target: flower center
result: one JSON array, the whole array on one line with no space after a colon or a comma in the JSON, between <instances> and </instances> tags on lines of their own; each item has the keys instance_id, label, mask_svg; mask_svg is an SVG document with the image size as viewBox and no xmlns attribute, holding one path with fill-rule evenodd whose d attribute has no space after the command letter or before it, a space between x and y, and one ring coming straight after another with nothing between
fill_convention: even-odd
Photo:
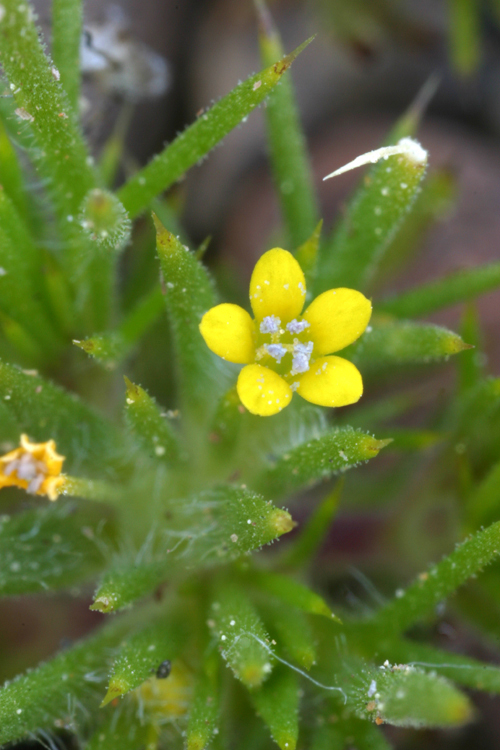
<instances>
[{"instance_id":1,"label":"flower center","mask_svg":"<svg viewBox=\"0 0 500 750\"><path fill-rule=\"evenodd\" d=\"M266 365L287 379L309 370L310 362L314 347L314 342L305 340L308 336L304 333L310 325L308 321L295 319L287 323L285 328L281 328L281 321L279 317L271 315L263 318L259 328L260 335L259 340L260 345L256 351L256 361L267 359Z\"/></svg>"},{"instance_id":2,"label":"flower center","mask_svg":"<svg viewBox=\"0 0 500 750\"><path fill-rule=\"evenodd\" d=\"M37 460L29 453L25 453L19 458L13 460L6 464L3 472L5 476L9 476L15 472L18 479L30 482L26 491L31 494L36 494L46 477L47 473L47 466L41 461Z\"/></svg>"}]
</instances>

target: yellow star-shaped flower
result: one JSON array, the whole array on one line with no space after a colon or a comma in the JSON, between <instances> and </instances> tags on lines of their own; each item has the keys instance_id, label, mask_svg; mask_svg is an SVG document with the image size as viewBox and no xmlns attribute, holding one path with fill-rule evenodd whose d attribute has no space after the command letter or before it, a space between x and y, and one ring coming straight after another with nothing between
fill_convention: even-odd
<instances>
[{"instance_id":1,"label":"yellow star-shaped flower","mask_svg":"<svg viewBox=\"0 0 500 750\"><path fill-rule=\"evenodd\" d=\"M294 391L311 403L331 407L344 406L358 401L363 391L362 377L354 365L341 357L331 355L352 343L364 332L371 316L371 302L358 291L345 288L332 289L321 294L302 313L306 292L305 278L300 265L290 253L280 248L274 248L265 253L256 264L250 281L250 302L255 318L236 304L221 304L211 309L201 318L200 331L208 347L225 360L246 365L238 376L237 389L240 400L251 413L262 416L269 416L277 413L290 403Z\"/></svg>"},{"instance_id":2,"label":"yellow star-shaped flower","mask_svg":"<svg viewBox=\"0 0 500 750\"><path fill-rule=\"evenodd\" d=\"M57 499L59 491L65 480L61 472L62 467L65 457L57 454L54 439L43 443L31 443L27 436L23 434L20 439L20 447L0 457L0 488L14 486L24 489L30 494L45 495L52 501Z\"/></svg>"}]
</instances>

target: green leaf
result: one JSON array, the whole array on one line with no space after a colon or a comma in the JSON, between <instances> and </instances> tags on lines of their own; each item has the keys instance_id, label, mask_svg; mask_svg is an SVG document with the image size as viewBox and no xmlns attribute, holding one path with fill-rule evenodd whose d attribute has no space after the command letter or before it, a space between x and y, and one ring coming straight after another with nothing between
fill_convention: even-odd
<instances>
[{"instance_id":1,"label":"green leaf","mask_svg":"<svg viewBox=\"0 0 500 750\"><path fill-rule=\"evenodd\" d=\"M291 248L297 248L311 235L318 220L318 210L305 139L302 129L291 78L287 76L269 95L265 112L272 169ZM281 40L263 0L257 2L259 26L259 40L262 64L270 67L284 56Z\"/></svg>"},{"instance_id":2,"label":"green leaf","mask_svg":"<svg viewBox=\"0 0 500 750\"><path fill-rule=\"evenodd\" d=\"M57 77L50 60L45 56L33 18L31 7L28 3L20 3L16 0L6 0L3 4L5 12L2 22L2 34L0 40L0 57L6 75L11 85L19 113L18 118L26 121L34 135L40 154L36 164L49 179L48 188L52 195L60 218L67 222L67 215L76 219L84 196L94 185L94 177L84 142L78 129L71 104Z\"/></svg>"},{"instance_id":3,"label":"green leaf","mask_svg":"<svg viewBox=\"0 0 500 750\"><path fill-rule=\"evenodd\" d=\"M361 462L375 457L390 441L377 439L361 431L346 427L333 430L319 438L313 439L290 450L278 458L275 463L266 470L256 479L255 486L261 491L272 497L280 497L315 484L322 479L331 477L334 473L344 471Z\"/></svg>"},{"instance_id":4,"label":"green leaf","mask_svg":"<svg viewBox=\"0 0 500 750\"><path fill-rule=\"evenodd\" d=\"M388 632L394 631L403 632L415 622L421 620L430 614L435 606L456 591L456 589L494 560L500 553L500 521L459 544L456 549L439 563L418 576L417 580L405 590L400 590L396 597L378 611L371 621L372 627L379 627Z\"/></svg>"},{"instance_id":5,"label":"green leaf","mask_svg":"<svg viewBox=\"0 0 500 750\"><path fill-rule=\"evenodd\" d=\"M464 76L469 76L477 70L481 55L481 44L480 29L481 25L479 4L474 0L452 0L448 3L450 18L449 27L449 43L451 59L456 70Z\"/></svg>"},{"instance_id":6,"label":"green leaf","mask_svg":"<svg viewBox=\"0 0 500 750\"><path fill-rule=\"evenodd\" d=\"M60 342L52 324L39 301L41 290L41 272L42 258L34 244L22 219L5 191L0 190L0 308L3 313L19 323L36 342L44 360L54 355Z\"/></svg>"},{"instance_id":7,"label":"green leaf","mask_svg":"<svg viewBox=\"0 0 500 750\"><path fill-rule=\"evenodd\" d=\"M220 399L214 416L209 429L209 439L211 443L211 453L215 460L222 463L226 467L229 462L239 447L239 440L243 425L242 412L243 408L235 386L232 386Z\"/></svg>"},{"instance_id":8,"label":"green leaf","mask_svg":"<svg viewBox=\"0 0 500 750\"><path fill-rule=\"evenodd\" d=\"M320 503L307 520L299 535L295 539L284 559L284 563L288 566L299 568L304 568L311 564L327 535L339 505L344 482L342 478Z\"/></svg>"},{"instance_id":9,"label":"green leaf","mask_svg":"<svg viewBox=\"0 0 500 750\"><path fill-rule=\"evenodd\" d=\"M171 500L165 509L168 519L168 526L158 530L156 540L148 540L152 550L147 554L141 552L122 559L118 558L105 575L97 590L92 608L105 613L119 609L133 601L150 593L164 580L176 572L196 568L225 564L272 541L293 528L294 524L289 514L264 501L261 497L243 488L222 485L213 489L200 493L189 498Z\"/></svg>"},{"instance_id":10,"label":"green leaf","mask_svg":"<svg viewBox=\"0 0 500 750\"><path fill-rule=\"evenodd\" d=\"M401 641L393 638L387 641L387 654L391 660L398 663L403 662L424 669L429 670L471 689L485 691L496 694L500 693L500 668L463 655L435 648L422 643L417 643L407 640Z\"/></svg>"},{"instance_id":11,"label":"green leaf","mask_svg":"<svg viewBox=\"0 0 500 750\"><path fill-rule=\"evenodd\" d=\"M417 317L429 314L446 307L473 299L488 291L500 286L500 263L492 263L492 264L461 270L439 280L422 286L377 304L378 311L401 317Z\"/></svg>"},{"instance_id":12,"label":"green leaf","mask_svg":"<svg viewBox=\"0 0 500 750\"><path fill-rule=\"evenodd\" d=\"M159 666L166 660L171 661L179 655L180 648L186 636L186 617L182 623L174 618L169 610L168 614L158 615L157 621L130 635L120 646L112 667L107 693L101 703L101 707L105 706L116 698L124 695L137 687L150 677L157 672Z\"/></svg>"},{"instance_id":13,"label":"green leaf","mask_svg":"<svg viewBox=\"0 0 500 750\"><path fill-rule=\"evenodd\" d=\"M55 721L65 722L68 712L68 706L72 707L72 727L81 727L88 719L88 710L97 710L102 694L102 690L107 678L107 670L112 660L115 649L130 627L129 618L119 618L99 630L90 637L59 653L56 657L26 674L4 685L0 692L0 743L6 743L18 739L43 727L52 727Z\"/></svg>"},{"instance_id":14,"label":"green leaf","mask_svg":"<svg viewBox=\"0 0 500 750\"><path fill-rule=\"evenodd\" d=\"M322 598L317 594L291 577L266 571L251 569L247 575L247 583L255 586L277 597L285 603L311 614L321 615L340 622L339 618L334 614Z\"/></svg>"},{"instance_id":15,"label":"green leaf","mask_svg":"<svg viewBox=\"0 0 500 750\"><path fill-rule=\"evenodd\" d=\"M61 84L66 92L74 113L78 112L79 106L80 72L80 48L82 25L82 0L52 0L52 52L55 64L60 76Z\"/></svg>"},{"instance_id":16,"label":"green leaf","mask_svg":"<svg viewBox=\"0 0 500 750\"><path fill-rule=\"evenodd\" d=\"M485 359L482 351L483 347L482 334L477 308L475 304L469 303L465 308L461 321L461 327L460 331L463 338L475 347L475 349L464 353L459 360L458 374L459 376L459 390L462 394L470 388L476 387L484 377L485 373Z\"/></svg>"},{"instance_id":17,"label":"green leaf","mask_svg":"<svg viewBox=\"0 0 500 750\"><path fill-rule=\"evenodd\" d=\"M221 688L218 682L218 660L214 653L204 658L201 671L198 676L190 706L187 733L187 750L203 750L208 744L214 733L220 709L219 705L220 701L219 693Z\"/></svg>"},{"instance_id":18,"label":"green leaf","mask_svg":"<svg viewBox=\"0 0 500 750\"><path fill-rule=\"evenodd\" d=\"M26 191L23 174L19 160L8 134L0 112L0 173L2 176L2 187L26 225L30 226L31 219L28 209Z\"/></svg>"},{"instance_id":19,"label":"green leaf","mask_svg":"<svg viewBox=\"0 0 500 750\"><path fill-rule=\"evenodd\" d=\"M279 62L241 83L224 98L203 114L145 167L137 173L120 189L118 195L132 219L146 210L155 196L165 190L175 182L192 166L198 162L240 122L265 99L291 65L294 60L313 39L309 39Z\"/></svg>"},{"instance_id":20,"label":"green leaf","mask_svg":"<svg viewBox=\"0 0 500 750\"><path fill-rule=\"evenodd\" d=\"M199 331L199 324L204 313L215 305L215 296L211 281L206 271L191 252L154 217L157 233L157 248L166 289L165 300L173 335L176 352L177 378L182 400L182 409L196 416L196 422L210 408L221 373L220 361L210 352Z\"/></svg>"},{"instance_id":21,"label":"green leaf","mask_svg":"<svg viewBox=\"0 0 500 750\"><path fill-rule=\"evenodd\" d=\"M258 614L241 587L233 582L219 582L215 586L214 600L211 606L209 624L217 641L222 656L228 663L237 678L250 688L259 687L272 671L272 658L264 645L271 642Z\"/></svg>"},{"instance_id":22,"label":"green leaf","mask_svg":"<svg viewBox=\"0 0 500 750\"><path fill-rule=\"evenodd\" d=\"M20 432L25 432L39 443L51 438L56 441L58 451L67 457L65 467L78 474L83 468L93 474L107 470L121 458L124 445L122 440L114 428L94 412L74 395L32 373L24 372L9 364L0 362L0 397L6 404L19 426Z\"/></svg>"},{"instance_id":23,"label":"green leaf","mask_svg":"<svg viewBox=\"0 0 500 750\"><path fill-rule=\"evenodd\" d=\"M347 357L355 363L363 374L392 368L396 365L408 365L414 363L427 363L440 360L457 353L471 348L469 344L465 343L458 334L436 325L404 321L376 319L366 331L358 342L344 351Z\"/></svg>"},{"instance_id":24,"label":"green leaf","mask_svg":"<svg viewBox=\"0 0 500 750\"><path fill-rule=\"evenodd\" d=\"M364 179L363 183L350 202L342 221L334 233L321 244L318 261L318 270L315 294L337 287L350 287L366 291L403 218L410 209L417 195L427 164L427 154L422 150L418 158L400 155L388 157L372 167Z\"/></svg>"},{"instance_id":25,"label":"green leaf","mask_svg":"<svg viewBox=\"0 0 500 750\"><path fill-rule=\"evenodd\" d=\"M178 460L180 456L180 449L178 437L168 419L162 413L152 397L150 397L144 389L125 378L127 388L125 413L128 424L139 442L150 456L168 463Z\"/></svg>"},{"instance_id":26,"label":"green leaf","mask_svg":"<svg viewBox=\"0 0 500 750\"><path fill-rule=\"evenodd\" d=\"M421 189L416 198L411 210L407 213L389 245L379 266L374 283L375 288L379 285L387 286L388 277L404 268L420 249L425 241L427 232L438 222L446 219L456 205L458 189L456 175L443 167L432 172L423 180Z\"/></svg>"},{"instance_id":27,"label":"green leaf","mask_svg":"<svg viewBox=\"0 0 500 750\"><path fill-rule=\"evenodd\" d=\"M303 668L309 670L316 660L316 650L314 644L314 636L307 616L301 611L297 609L291 610L282 606L282 601L275 601L269 598L259 603L259 610L271 634L276 636L277 646L280 651L284 650L289 657Z\"/></svg>"},{"instance_id":28,"label":"green leaf","mask_svg":"<svg viewBox=\"0 0 500 750\"><path fill-rule=\"evenodd\" d=\"M348 697L348 703L352 703L359 717L398 726L421 728L431 728L459 726L473 719L473 709L467 697L455 688L449 681L444 678L404 664L392 666L387 662L378 669L368 666L353 674L353 685L345 687Z\"/></svg>"},{"instance_id":29,"label":"green leaf","mask_svg":"<svg viewBox=\"0 0 500 750\"><path fill-rule=\"evenodd\" d=\"M299 693L296 675L288 669L281 666L276 668L268 681L257 690L252 691L251 698L254 705L268 727L274 740L282 750L295 750L299 734L298 719Z\"/></svg>"},{"instance_id":30,"label":"green leaf","mask_svg":"<svg viewBox=\"0 0 500 750\"><path fill-rule=\"evenodd\" d=\"M8 596L56 590L88 580L105 565L106 553L110 553L110 534L112 527L110 518L103 517L103 510L90 506L78 507L71 503L58 503L12 515L0 515L0 595Z\"/></svg>"}]
</instances>

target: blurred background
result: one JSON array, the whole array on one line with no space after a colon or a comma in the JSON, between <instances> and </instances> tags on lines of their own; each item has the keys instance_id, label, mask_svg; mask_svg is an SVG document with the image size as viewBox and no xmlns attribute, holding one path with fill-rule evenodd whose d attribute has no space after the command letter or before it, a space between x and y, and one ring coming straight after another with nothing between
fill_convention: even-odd
<instances>
[{"instance_id":1,"label":"blurred background","mask_svg":"<svg viewBox=\"0 0 500 750\"><path fill-rule=\"evenodd\" d=\"M389 283L380 292L403 289L463 267L498 260L500 245L500 1L494 0L268 0L287 53L314 33L316 38L291 69L326 229L330 230L361 174L354 172L324 183L322 177L361 153L378 147L397 118L410 106L424 86L423 96L432 93L418 136L430 153L430 171L443 182L418 248L408 245L404 268L395 263ZM126 131L125 150L117 182L136 164L143 164L208 106L260 67L255 9L252 0L124 0L118 3L88 0L84 4L86 31L82 44L82 63L86 79L82 104L86 134L97 158L110 134ZM168 195L193 247L212 236L206 260L216 271L222 286L244 300L251 270L260 254L280 240L280 215L266 154L263 109L259 109ZM61 595L0 603L1 680L49 655L99 622L103 616L88 611L88 601ZM385 572L389 594L395 549L385 544L389 519L378 510L350 511L347 499L324 551L325 571L321 584L352 605L358 599L377 603L377 573L371 576L366 562ZM499 698L480 697L484 722L454 735L390 730L397 747L495 748L500 746ZM498 374L500 362L500 294L491 292L478 302L490 371ZM443 646L500 662L497 654L482 651L472 632L461 631L453 621L441 623L434 639ZM439 512L429 525L428 546L405 560L408 578L443 548L442 529L453 536L449 522L440 523ZM171 396L168 382L158 394L159 372L143 373L143 387L155 383L154 394L168 407ZM461 324L459 308L434 315L430 320L457 330ZM431 378L436 395L450 387L453 371L440 369ZM35 3L46 39L50 44L50 3ZM424 409L438 409L435 400Z\"/></svg>"}]
</instances>

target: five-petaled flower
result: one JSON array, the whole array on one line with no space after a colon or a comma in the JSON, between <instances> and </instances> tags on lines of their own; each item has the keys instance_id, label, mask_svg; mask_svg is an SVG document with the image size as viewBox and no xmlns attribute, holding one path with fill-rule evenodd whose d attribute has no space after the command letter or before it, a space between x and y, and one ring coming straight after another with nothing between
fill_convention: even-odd
<instances>
[{"instance_id":1,"label":"five-petaled flower","mask_svg":"<svg viewBox=\"0 0 500 750\"><path fill-rule=\"evenodd\" d=\"M20 447L0 457L0 488L14 486L24 489L30 494L45 495L52 501L57 499L60 489L64 482L64 476L60 474L65 457L57 454L54 439L43 443L32 443L24 433L20 439Z\"/></svg>"},{"instance_id":2,"label":"five-petaled flower","mask_svg":"<svg viewBox=\"0 0 500 750\"><path fill-rule=\"evenodd\" d=\"M239 305L224 303L211 309L201 318L200 331L208 347L220 357L234 363L245 364L238 377L237 389L240 400L251 413L263 416L275 415L290 403L294 391L311 403L331 407L344 406L358 401L363 391L362 377L354 365L341 357L331 355L355 341L365 330L371 315L371 303L361 292L345 288L332 289L321 294L302 312L306 294L305 279L300 265L290 253L280 248L275 248L265 253L256 264L250 281L250 301L255 320Z\"/></svg>"}]
</instances>

